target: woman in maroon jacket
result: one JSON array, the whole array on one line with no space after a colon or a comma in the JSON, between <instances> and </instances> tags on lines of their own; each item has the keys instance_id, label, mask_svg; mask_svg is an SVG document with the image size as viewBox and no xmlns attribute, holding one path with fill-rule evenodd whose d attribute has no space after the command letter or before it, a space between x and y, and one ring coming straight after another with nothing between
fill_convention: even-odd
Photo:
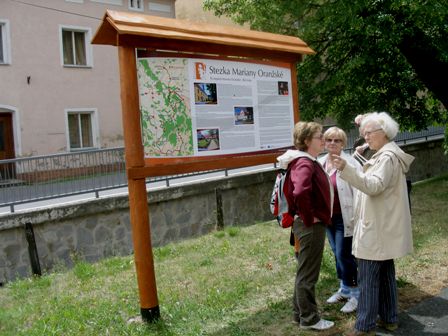
<instances>
[{"instance_id":1,"label":"woman in maroon jacket","mask_svg":"<svg viewBox=\"0 0 448 336\"><path fill-rule=\"evenodd\" d=\"M283 155L283 161L287 160L286 155L290 158L291 165L288 183L288 194L286 195L292 211L300 217L294 221L293 231L300 244L300 250L298 256L298 268L295 283L293 302L294 314L294 320L299 323L302 328L306 329L323 330L331 328L335 323L322 319L319 314L315 297L315 287L319 276L326 235L326 226L331 224L332 194L332 187L328 175L316 159L319 153L323 152L324 146L322 127L319 123L311 122L300 122L295 125L294 132L294 144L298 151L289 151Z\"/></svg>"}]
</instances>

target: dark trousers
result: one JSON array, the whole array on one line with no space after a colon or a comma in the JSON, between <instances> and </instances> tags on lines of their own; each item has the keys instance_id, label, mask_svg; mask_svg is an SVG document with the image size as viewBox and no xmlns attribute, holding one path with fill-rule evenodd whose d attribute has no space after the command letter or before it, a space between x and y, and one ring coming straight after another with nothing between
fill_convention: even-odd
<instances>
[{"instance_id":1,"label":"dark trousers","mask_svg":"<svg viewBox=\"0 0 448 336\"><path fill-rule=\"evenodd\" d=\"M298 256L298 267L295 282L293 301L294 319L302 325L307 326L315 324L321 319L318 311L315 294L315 287L319 276L325 241L325 225L322 223L315 223L310 227L306 227L300 219L296 219L293 226L294 235L298 238L300 248Z\"/></svg>"},{"instance_id":2,"label":"dark trousers","mask_svg":"<svg viewBox=\"0 0 448 336\"><path fill-rule=\"evenodd\" d=\"M352 254L352 237L344 237L344 226L342 214L332 216L332 225L327 228L327 234L328 240L335 257L338 279L340 279L345 286L350 287L357 286L357 264L355 258Z\"/></svg>"},{"instance_id":3,"label":"dark trousers","mask_svg":"<svg viewBox=\"0 0 448 336\"><path fill-rule=\"evenodd\" d=\"M396 323L398 320L397 314L398 310L397 303L397 289L395 275L394 260L374 261L370 260L358 259L358 278L360 289L360 296L357 311L357 318L355 328L360 331L368 331L373 330L376 326L376 322L378 315L383 322L390 323Z\"/></svg>"}]
</instances>

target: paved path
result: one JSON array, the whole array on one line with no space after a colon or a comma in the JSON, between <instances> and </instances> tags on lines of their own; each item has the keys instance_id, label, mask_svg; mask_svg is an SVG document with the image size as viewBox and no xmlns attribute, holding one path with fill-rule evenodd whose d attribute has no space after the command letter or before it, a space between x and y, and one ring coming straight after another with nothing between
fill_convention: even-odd
<instances>
[{"instance_id":1,"label":"paved path","mask_svg":"<svg viewBox=\"0 0 448 336\"><path fill-rule=\"evenodd\" d=\"M438 296L427 299L399 314L399 329L392 333L386 332L379 328L377 330L377 335L386 336L396 336L400 335L405 336L437 336L448 335L448 288L444 288Z\"/></svg>"}]
</instances>

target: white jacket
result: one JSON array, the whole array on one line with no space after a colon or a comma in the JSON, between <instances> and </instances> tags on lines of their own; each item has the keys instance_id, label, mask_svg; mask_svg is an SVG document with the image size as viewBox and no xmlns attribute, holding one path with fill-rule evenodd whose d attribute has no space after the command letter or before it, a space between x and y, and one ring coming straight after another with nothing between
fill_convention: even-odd
<instances>
[{"instance_id":1,"label":"white jacket","mask_svg":"<svg viewBox=\"0 0 448 336\"><path fill-rule=\"evenodd\" d=\"M344 227L344 237L349 237L353 235L354 225L354 221L353 214L355 194L357 189L352 186L344 180L340 178L340 173L341 172L337 171L336 180L338 195L343 219ZM362 167L356 159L342 151L340 156L345 159L347 163L353 166L358 170L361 171ZM329 154L326 154L318 159L320 163L324 166ZM330 175L334 172L332 171Z\"/></svg>"},{"instance_id":2,"label":"white jacket","mask_svg":"<svg viewBox=\"0 0 448 336\"><path fill-rule=\"evenodd\" d=\"M413 251L411 220L405 174L409 169L414 157L404 152L392 141L385 145L367 161L363 168L363 172L359 172L352 166L347 164L341 173L341 177L359 190L356 194L354 217L355 223L352 252L357 258L369 260L386 260L401 257Z\"/></svg>"}]
</instances>

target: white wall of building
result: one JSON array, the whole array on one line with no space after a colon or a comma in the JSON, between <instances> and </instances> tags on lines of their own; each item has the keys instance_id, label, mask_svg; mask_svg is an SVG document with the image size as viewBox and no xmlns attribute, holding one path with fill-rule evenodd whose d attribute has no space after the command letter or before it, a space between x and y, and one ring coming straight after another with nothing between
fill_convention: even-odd
<instances>
[{"instance_id":1,"label":"white wall of building","mask_svg":"<svg viewBox=\"0 0 448 336\"><path fill-rule=\"evenodd\" d=\"M67 111L92 111L95 115L96 124L93 128L97 131L94 141L97 148L123 146L117 48L111 46L89 45L91 49L91 65L84 67L67 67L62 64L61 48L61 27L85 30L93 36L101 22L106 9L129 11L129 0L24 0L20 1L0 0L0 24L8 28L8 55L7 62L0 65L0 111L13 113L15 156L42 155L68 151ZM175 16L174 0L141 0L143 5L141 13L171 17Z\"/></svg>"},{"instance_id":2,"label":"white wall of building","mask_svg":"<svg viewBox=\"0 0 448 336\"><path fill-rule=\"evenodd\" d=\"M209 23L223 25L232 26L236 26L240 27L228 18L223 16L221 17L216 17L212 12L203 10L203 0L176 0L175 6L176 12L176 18L184 20L199 22Z\"/></svg>"}]
</instances>

